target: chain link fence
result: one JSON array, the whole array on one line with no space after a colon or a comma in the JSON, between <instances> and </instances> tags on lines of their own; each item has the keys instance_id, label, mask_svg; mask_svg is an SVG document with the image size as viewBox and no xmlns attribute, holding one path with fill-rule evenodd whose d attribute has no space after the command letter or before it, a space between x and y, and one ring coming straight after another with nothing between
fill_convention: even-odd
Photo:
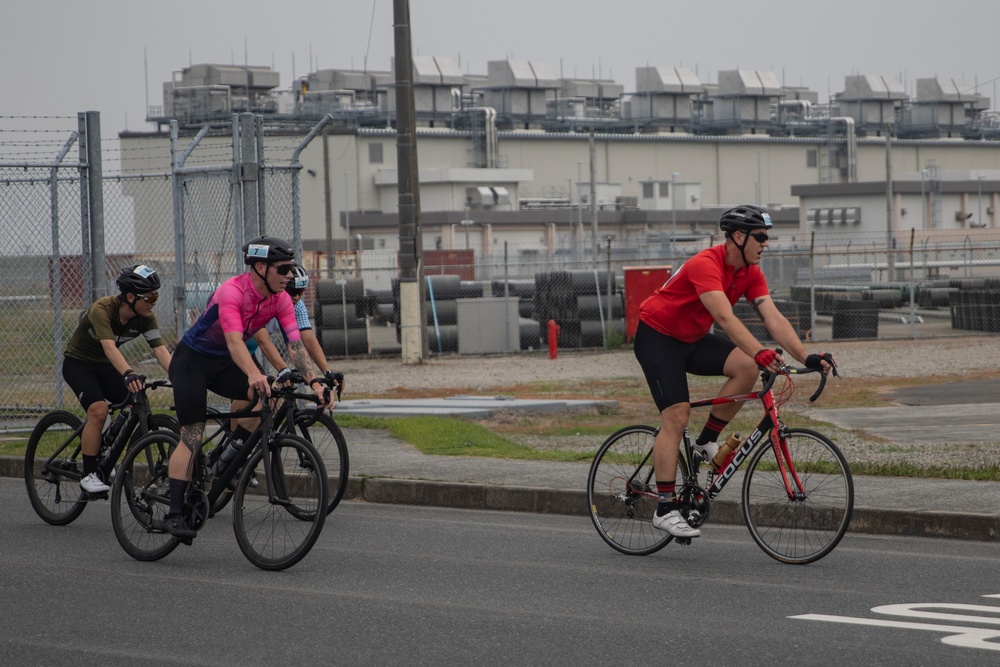
<instances>
[{"instance_id":1,"label":"chain link fence","mask_svg":"<svg viewBox=\"0 0 1000 667\"><path fill-rule=\"evenodd\" d=\"M239 249L246 238L265 232L301 243L296 157L306 139L264 138L258 124L218 126L181 141L174 131L171 156L122 155L117 140L98 142L84 113L74 117L0 118L0 227L7 242L0 247L0 332L5 336L5 382L0 388L0 411L9 416L30 416L56 405L78 407L61 382L61 353L81 314L96 296L114 292L114 280L122 267L142 262L158 269L163 285L157 315L164 338L170 346L202 311L209 296L222 281L243 270ZM499 253L484 255L474 250L425 250L427 340L430 353L512 353L546 347L550 320L558 326L558 345L565 348L617 347L626 342L640 301L687 258L720 239L694 233L674 243L662 235L643 243L607 239L597 248L565 241L550 253L528 243L498 243ZM989 230L907 232L893 236L827 230L807 237L796 229L775 233L761 263L776 301L803 338L830 340L955 336L1000 333L1000 240ZM392 249L369 249L337 253L331 272L322 253L306 252L302 260L314 280L306 297L320 341L328 356L400 353L397 253ZM122 350L133 367L160 374L146 346L132 343ZM768 335L745 303L735 309L755 334L765 341ZM165 163L174 165L168 172L148 173L143 165ZM231 140L252 133L249 144ZM91 151L99 143L98 170ZM101 188L91 187L99 173Z\"/></svg>"},{"instance_id":2,"label":"chain link fence","mask_svg":"<svg viewBox=\"0 0 1000 667\"><path fill-rule=\"evenodd\" d=\"M56 406L75 410L79 407L62 380L61 368L64 346L91 302L99 296L116 293L115 280L122 267L141 263L154 267L161 277L161 298L155 311L165 343L172 348L188 325L202 312L208 297L222 281L244 270L240 249L246 237L266 233L287 238L300 238L290 184L296 173L289 150L268 152L273 164L261 164L262 149L247 157L255 169L248 169L235 141L228 152L219 150L220 142L207 144L200 153L198 143L175 142L175 153L191 157L197 169L147 173L148 156L122 154L117 140L104 141L94 129L100 118L82 113L76 117L0 117L0 227L7 240L0 252L0 267L6 279L0 286L0 332L8 343L4 348L5 383L0 387L0 407L7 428L29 427L37 415ZM136 341L121 348L131 366L154 378L164 375L146 345ZM170 396L158 391L149 397L156 407L170 407ZM253 129L258 149L264 140L259 127ZM88 182L101 174L98 189ZM95 144L100 165L94 165Z\"/></svg>"},{"instance_id":3,"label":"chain link fence","mask_svg":"<svg viewBox=\"0 0 1000 667\"><path fill-rule=\"evenodd\" d=\"M773 243L760 261L776 304L804 340L857 340L968 336L1000 332L1000 244L984 239L908 239L887 252L885 240L846 235L817 244ZM690 256L714 243L708 235L701 241L680 243L657 257L649 248L609 244L597 262L589 252L583 259L560 253L545 256L532 246L509 246L507 254L482 256L470 250L430 251L425 256L428 310L426 325L430 353L462 352L462 338L481 336L483 330L508 332L504 343L486 351L506 353L547 347L549 319L558 325L558 346L568 348L617 347L629 341L641 300L663 281L632 280L638 274L660 271L664 280ZM351 285L344 291L329 292L328 298L317 295L313 312L321 335L339 342L329 348L343 354L344 342L353 336L357 353L399 353L399 306L394 251L366 249L339 261L339 281ZM465 328L458 313L462 299L512 299L517 306L469 311ZM733 309L759 340L770 341L770 336L748 304L740 300ZM367 321L368 350L364 349L362 332L348 332ZM345 318L351 320L346 332L343 323ZM333 307L340 311L331 319Z\"/></svg>"}]
</instances>

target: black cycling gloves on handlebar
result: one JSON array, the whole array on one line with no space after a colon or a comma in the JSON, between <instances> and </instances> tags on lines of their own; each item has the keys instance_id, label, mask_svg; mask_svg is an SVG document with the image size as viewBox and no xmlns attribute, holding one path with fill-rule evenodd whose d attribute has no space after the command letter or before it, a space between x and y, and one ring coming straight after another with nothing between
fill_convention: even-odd
<instances>
[{"instance_id":1,"label":"black cycling gloves on handlebar","mask_svg":"<svg viewBox=\"0 0 1000 667\"><path fill-rule=\"evenodd\" d=\"M286 367L277 373L275 380L275 384L285 384L291 380L292 373L292 369Z\"/></svg>"},{"instance_id":2,"label":"black cycling gloves on handlebar","mask_svg":"<svg viewBox=\"0 0 1000 667\"><path fill-rule=\"evenodd\" d=\"M825 361L829 364L834 375L837 376L837 367L832 354L828 353L824 353L820 354L810 354L806 357L805 364L806 367L812 370L823 371L822 361Z\"/></svg>"}]
</instances>

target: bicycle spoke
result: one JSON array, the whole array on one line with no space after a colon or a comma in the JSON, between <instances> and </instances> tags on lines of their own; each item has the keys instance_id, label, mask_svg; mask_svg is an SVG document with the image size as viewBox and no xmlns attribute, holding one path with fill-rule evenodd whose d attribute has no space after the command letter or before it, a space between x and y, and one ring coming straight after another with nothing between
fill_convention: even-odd
<instances>
[{"instance_id":1,"label":"bicycle spoke","mask_svg":"<svg viewBox=\"0 0 1000 667\"><path fill-rule=\"evenodd\" d=\"M631 555L644 555L652 553L666 545L673 538L652 526L652 517L658 501L653 484L652 460L650 455L656 431L649 426L633 426L621 430L611 436L602 446L595 457L588 476L588 499L592 520L602 539L618 551ZM678 480L683 484L684 468L683 461L678 464Z\"/></svg>"},{"instance_id":2,"label":"bicycle spoke","mask_svg":"<svg viewBox=\"0 0 1000 667\"><path fill-rule=\"evenodd\" d=\"M766 553L779 561L791 563L809 563L824 557L838 544L848 527L853 507L853 482L846 461L833 443L820 434L804 429L788 429L786 436L793 464L802 483L802 490L788 477L794 494L790 497L781 473L773 458L773 450L768 446L760 448L752 455L744 481L743 496L744 517L753 538Z\"/></svg>"}]
</instances>

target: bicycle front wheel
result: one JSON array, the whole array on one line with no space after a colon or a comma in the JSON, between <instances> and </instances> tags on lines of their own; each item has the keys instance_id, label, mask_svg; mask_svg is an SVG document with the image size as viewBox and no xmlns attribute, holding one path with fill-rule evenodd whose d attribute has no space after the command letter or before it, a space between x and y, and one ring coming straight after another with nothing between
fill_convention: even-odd
<instances>
[{"instance_id":1,"label":"bicycle front wheel","mask_svg":"<svg viewBox=\"0 0 1000 667\"><path fill-rule=\"evenodd\" d=\"M295 421L297 434L311 442L322 459L329 478L329 500L327 514L331 513L341 501L346 490L349 473L349 458L346 440L341 429L334 419L327 413L318 414L316 410L296 411Z\"/></svg>"},{"instance_id":2,"label":"bicycle front wheel","mask_svg":"<svg viewBox=\"0 0 1000 667\"><path fill-rule=\"evenodd\" d=\"M773 454L773 448L767 444L756 449L749 461L742 490L743 514L751 535L760 548L771 557L784 563L803 564L814 562L832 551L847 531L853 510L854 493L852 476L845 458L833 442L824 435L808 429L787 429L784 434L794 467L802 484L802 493L790 475L788 481L793 493L790 497Z\"/></svg>"},{"instance_id":3,"label":"bicycle front wheel","mask_svg":"<svg viewBox=\"0 0 1000 667\"><path fill-rule=\"evenodd\" d=\"M80 486L81 444L79 429L82 422L76 415L65 411L55 411L44 415L32 431L27 444L24 463L24 477L30 504L40 518L52 525L67 525L80 516L87 504Z\"/></svg>"},{"instance_id":4,"label":"bicycle front wheel","mask_svg":"<svg viewBox=\"0 0 1000 667\"><path fill-rule=\"evenodd\" d=\"M117 471L111 493L111 509L113 530L120 545L133 558L143 561L153 561L164 557L176 548L179 542L170 535L158 529L158 524L170 509L168 467L170 455L178 443L178 436L168 431L152 431L128 450Z\"/></svg>"},{"instance_id":5,"label":"bicycle front wheel","mask_svg":"<svg viewBox=\"0 0 1000 667\"><path fill-rule=\"evenodd\" d=\"M323 461L309 442L296 435L282 433L271 436L266 460L262 447L252 454L239 480L234 498L234 531L241 551L256 566L266 570L283 570L299 562L310 550L318 538L326 517L329 502L327 476ZM258 486L251 486L254 479L258 480Z\"/></svg>"},{"instance_id":6,"label":"bicycle front wheel","mask_svg":"<svg viewBox=\"0 0 1000 667\"><path fill-rule=\"evenodd\" d=\"M639 425L624 428L610 436L599 449L591 465L588 477L588 500L592 522L603 540L614 549L628 555L646 555L656 552L670 542L674 537L652 526L652 518L658 503L652 457L652 450L657 430L651 426ZM677 472L678 490L682 487L686 474L686 464L679 459Z\"/></svg>"}]
</instances>

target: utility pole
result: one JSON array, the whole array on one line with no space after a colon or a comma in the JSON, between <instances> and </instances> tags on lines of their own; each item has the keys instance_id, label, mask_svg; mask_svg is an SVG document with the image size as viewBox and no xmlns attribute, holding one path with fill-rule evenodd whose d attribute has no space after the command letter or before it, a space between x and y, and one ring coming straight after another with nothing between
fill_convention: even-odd
<instances>
[{"instance_id":1,"label":"utility pole","mask_svg":"<svg viewBox=\"0 0 1000 667\"><path fill-rule=\"evenodd\" d=\"M396 99L397 117L398 206L399 210L399 283L401 315L401 350L403 363L418 364L428 357L425 328L422 247L420 220L418 163L415 136L415 107L413 95L412 49L408 0L393 0Z\"/></svg>"},{"instance_id":2,"label":"utility pole","mask_svg":"<svg viewBox=\"0 0 1000 667\"><path fill-rule=\"evenodd\" d=\"M893 201L892 172L891 144L890 127L886 125L885 132L886 160L886 241L887 273L886 280L891 283L894 279L895 271L894 265L895 261L892 244L893 242Z\"/></svg>"},{"instance_id":3,"label":"utility pole","mask_svg":"<svg viewBox=\"0 0 1000 667\"><path fill-rule=\"evenodd\" d=\"M590 131L589 149L590 167L589 173L590 175L590 197L591 221L593 240L593 260L595 264L598 260L600 251L600 242L598 226L598 213L596 193L596 166L595 161L596 157L595 134L595 130L591 126Z\"/></svg>"}]
</instances>

